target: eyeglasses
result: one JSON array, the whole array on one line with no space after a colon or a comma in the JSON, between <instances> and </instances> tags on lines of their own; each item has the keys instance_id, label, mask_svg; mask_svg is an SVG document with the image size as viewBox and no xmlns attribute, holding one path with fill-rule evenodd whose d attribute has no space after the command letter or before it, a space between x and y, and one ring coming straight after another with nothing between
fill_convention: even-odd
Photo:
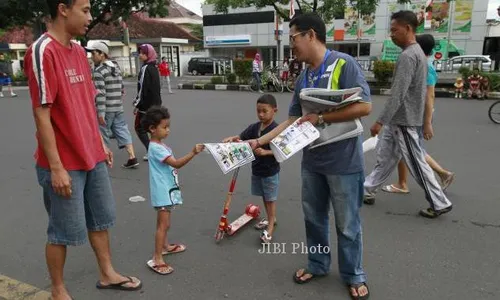
<instances>
[{"instance_id":1,"label":"eyeglasses","mask_svg":"<svg viewBox=\"0 0 500 300\"><path fill-rule=\"evenodd\" d=\"M295 43L295 40L296 36L300 35L304 35L304 34L308 32L306 31L301 31L303 32L299 32L289 36L289 42L290 44Z\"/></svg>"}]
</instances>

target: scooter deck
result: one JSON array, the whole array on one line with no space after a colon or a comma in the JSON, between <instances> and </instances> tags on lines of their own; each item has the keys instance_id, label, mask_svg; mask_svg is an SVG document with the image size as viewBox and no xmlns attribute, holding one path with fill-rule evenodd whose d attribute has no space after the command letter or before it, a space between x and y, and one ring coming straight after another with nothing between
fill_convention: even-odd
<instances>
[{"instance_id":1,"label":"scooter deck","mask_svg":"<svg viewBox=\"0 0 500 300\"><path fill-rule=\"evenodd\" d=\"M229 229L228 235L232 235L238 230L242 227L249 222L254 219L253 217L245 213L246 214L244 214L234 221L229 225L230 231Z\"/></svg>"}]
</instances>

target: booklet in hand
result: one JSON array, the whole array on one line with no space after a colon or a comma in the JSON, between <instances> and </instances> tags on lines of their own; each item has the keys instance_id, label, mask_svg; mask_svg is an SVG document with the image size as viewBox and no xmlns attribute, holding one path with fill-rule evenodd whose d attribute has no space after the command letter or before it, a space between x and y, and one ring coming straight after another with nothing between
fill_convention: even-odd
<instances>
[{"instance_id":1,"label":"booklet in hand","mask_svg":"<svg viewBox=\"0 0 500 300\"><path fill-rule=\"evenodd\" d=\"M228 173L235 169L245 165L255 160L255 156L249 143L243 142L237 143L205 143L205 150L212 154L213 158L214 158L224 174Z\"/></svg>"},{"instance_id":2,"label":"booklet in hand","mask_svg":"<svg viewBox=\"0 0 500 300\"><path fill-rule=\"evenodd\" d=\"M320 114L339 109L357 102L362 101L362 99L359 95L363 89L357 88L338 90L334 90L318 88L306 88L301 90L300 94L301 104L303 115L311 113ZM359 119L351 120L352 121L329 123L324 123L315 127L320 132L320 137L311 144L311 149L335 142L358 136L363 133L363 127Z\"/></svg>"},{"instance_id":3,"label":"booklet in hand","mask_svg":"<svg viewBox=\"0 0 500 300\"><path fill-rule=\"evenodd\" d=\"M319 138L320 135L317 129L309 122L305 122L299 125L297 119L293 124L288 127L279 135L271 141L270 146L273 153L275 157L278 162L282 162L286 160L305 147L310 144L314 141Z\"/></svg>"}]
</instances>

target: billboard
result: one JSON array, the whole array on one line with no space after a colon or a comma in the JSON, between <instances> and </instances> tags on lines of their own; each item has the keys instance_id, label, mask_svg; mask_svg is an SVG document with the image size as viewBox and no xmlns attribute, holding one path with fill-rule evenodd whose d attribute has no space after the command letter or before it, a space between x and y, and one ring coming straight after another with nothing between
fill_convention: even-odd
<instances>
[{"instance_id":1,"label":"billboard","mask_svg":"<svg viewBox=\"0 0 500 300\"><path fill-rule=\"evenodd\" d=\"M347 40L354 40L360 38L367 38L374 37L376 33L375 13L368 15L362 16L358 16L358 11L352 5L347 5L344 16L345 16L344 23L344 38ZM358 21L361 24L358 31Z\"/></svg>"}]
</instances>

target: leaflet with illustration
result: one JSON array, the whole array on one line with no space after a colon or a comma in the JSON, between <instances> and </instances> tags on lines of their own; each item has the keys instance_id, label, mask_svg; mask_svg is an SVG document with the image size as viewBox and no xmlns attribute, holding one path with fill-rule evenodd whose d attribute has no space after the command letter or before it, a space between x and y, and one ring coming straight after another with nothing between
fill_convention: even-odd
<instances>
[{"instance_id":1,"label":"leaflet with illustration","mask_svg":"<svg viewBox=\"0 0 500 300\"><path fill-rule=\"evenodd\" d=\"M214 158L224 174L226 174L237 168L245 165L255 160L255 156L254 155L251 146L247 143L241 142L239 143L205 143L205 150L212 154L213 158Z\"/></svg>"},{"instance_id":2,"label":"leaflet with illustration","mask_svg":"<svg viewBox=\"0 0 500 300\"><path fill-rule=\"evenodd\" d=\"M323 114L330 111L339 109L362 100L363 99L359 96L362 90L361 88L356 88L340 90L334 90L315 88L307 88L301 90L300 94L301 104L303 115L306 115L310 113ZM338 123L325 123L316 126L320 136L311 144L310 149L311 149L335 142L358 136L363 133L363 127L359 118L354 120Z\"/></svg>"},{"instance_id":3,"label":"leaflet with illustration","mask_svg":"<svg viewBox=\"0 0 500 300\"><path fill-rule=\"evenodd\" d=\"M278 162L282 162L286 160L301 150L305 147L310 144L320 136L318 130L309 122L305 122L299 125L298 120L288 127L279 135L271 141L270 146L273 153L275 157Z\"/></svg>"}]
</instances>

